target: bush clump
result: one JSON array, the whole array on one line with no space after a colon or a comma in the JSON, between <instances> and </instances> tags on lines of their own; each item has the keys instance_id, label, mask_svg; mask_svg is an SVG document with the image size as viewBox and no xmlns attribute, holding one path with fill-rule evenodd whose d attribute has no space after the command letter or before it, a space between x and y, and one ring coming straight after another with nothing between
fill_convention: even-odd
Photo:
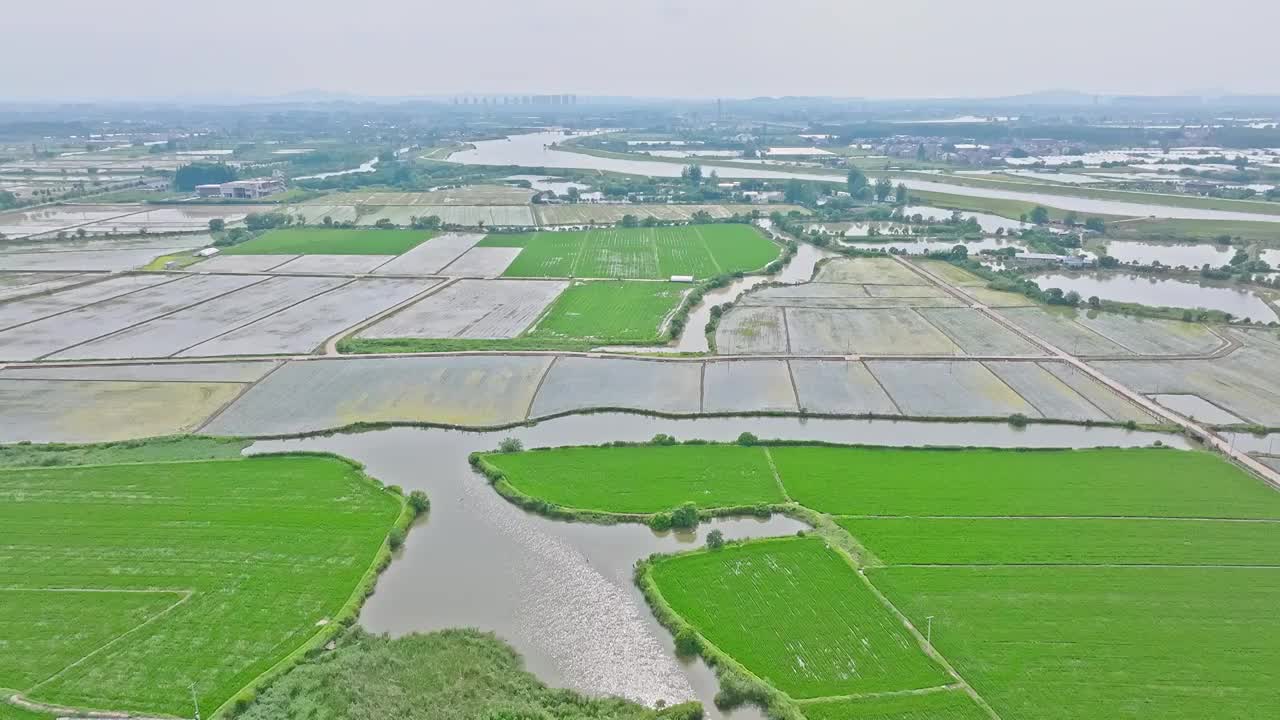
<instances>
[{"instance_id":1,"label":"bush clump","mask_svg":"<svg viewBox=\"0 0 1280 720\"><path fill-rule=\"evenodd\" d=\"M518 439L510 437L506 437L500 442L498 448L499 452L506 453L515 453L522 452L524 449L523 443Z\"/></svg>"},{"instance_id":2,"label":"bush clump","mask_svg":"<svg viewBox=\"0 0 1280 720\"><path fill-rule=\"evenodd\" d=\"M661 433L654 435L650 442L651 445L664 446L672 446L677 444L677 439L668 434Z\"/></svg>"},{"instance_id":3,"label":"bush clump","mask_svg":"<svg viewBox=\"0 0 1280 720\"><path fill-rule=\"evenodd\" d=\"M1011 426L1016 427L1024 427L1028 424L1028 420L1027 416L1021 413L1017 413L1010 415L1008 421Z\"/></svg>"},{"instance_id":4,"label":"bush clump","mask_svg":"<svg viewBox=\"0 0 1280 720\"><path fill-rule=\"evenodd\" d=\"M695 504L691 502L686 502L671 512L670 516L672 527L680 529L691 529L696 527L699 521L699 517L697 508Z\"/></svg>"},{"instance_id":5,"label":"bush clump","mask_svg":"<svg viewBox=\"0 0 1280 720\"><path fill-rule=\"evenodd\" d=\"M430 509L430 502L428 497L424 491L420 490L414 490L409 494L408 502L415 515L422 515Z\"/></svg>"},{"instance_id":6,"label":"bush clump","mask_svg":"<svg viewBox=\"0 0 1280 720\"><path fill-rule=\"evenodd\" d=\"M752 433L748 432L744 432L739 435L736 443L743 446L751 446L758 445L760 441L758 437Z\"/></svg>"},{"instance_id":7,"label":"bush clump","mask_svg":"<svg viewBox=\"0 0 1280 720\"><path fill-rule=\"evenodd\" d=\"M667 512L660 512L652 515L649 521L649 527L655 531L666 531L671 529L673 524L672 514Z\"/></svg>"},{"instance_id":8,"label":"bush clump","mask_svg":"<svg viewBox=\"0 0 1280 720\"><path fill-rule=\"evenodd\" d=\"M706 546L712 550L717 550L723 547L725 543L725 540L722 531L718 530L713 530L706 536Z\"/></svg>"},{"instance_id":9,"label":"bush clump","mask_svg":"<svg viewBox=\"0 0 1280 720\"><path fill-rule=\"evenodd\" d=\"M389 546L392 550L396 550L403 546L406 539L406 534L404 530L399 528L393 528L388 535L388 542Z\"/></svg>"},{"instance_id":10,"label":"bush clump","mask_svg":"<svg viewBox=\"0 0 1280 720\"><path fill-rule=\"evenodd\" d=\"M691 657L697 655L700 650L700 642L696 633L690 627L684 627L675 634L675 647L677 654L681 657Z\"/></svg>"}]
</instances>

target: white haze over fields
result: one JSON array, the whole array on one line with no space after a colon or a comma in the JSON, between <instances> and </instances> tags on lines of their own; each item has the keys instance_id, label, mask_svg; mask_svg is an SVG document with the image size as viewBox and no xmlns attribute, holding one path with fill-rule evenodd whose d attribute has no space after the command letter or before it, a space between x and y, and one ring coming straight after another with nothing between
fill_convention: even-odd
<instances>
[{"instance_id":1,"label":"white haze over fields","mask_svg":"<svg viewBox=\"0 0 1280 720\"><path fill-rule=\"evenodd\" d=\"M1057 88L1103 93L1174 94L1212 90L1235 93L1280 93L1275 51L1280 2L1265 0L966 0L790 0L559 0L551 4L509 0L226 0L215 4L146 0L98 4L77 0L14 1L0 8L0 100L183 98L230 99L314 91L395 97L473 93L564 93L669 97L788 95L879 97L1003 96Z\"/></svg>"}]
</instances>

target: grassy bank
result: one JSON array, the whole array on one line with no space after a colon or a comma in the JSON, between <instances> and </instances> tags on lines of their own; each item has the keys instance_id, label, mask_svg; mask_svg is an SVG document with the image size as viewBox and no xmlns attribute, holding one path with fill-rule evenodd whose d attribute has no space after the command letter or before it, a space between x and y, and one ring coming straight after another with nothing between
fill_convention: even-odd
<instances>
[{"instance_id":1,"label":"grassy bank","mask_svg":"<svg viewBox=\"0 0 1280 720\"><path fill-rule=\"evenodd\" d=\"M0 445L0 468L13 467L41 467L83 465L105 465L237 458L252 441L236 438L193 436L174 436L166 438L83 445L63 444L35 444L27 443Z\"/></svg>"},{"instance_id":2,"label":"grassy bank","mask_svg":"<svg viewBox=\"0 0 1280 720\"><path fill-rule=\"evenodd\" d=\"M399 720L528 720L558 718L581 720L695 720L703 715L699 703L678 704L659 711L621 699L591 698L569 690L551 689L524 669L516 651L492 634L473 630L452 630L394 638L373 635L356 628L342 637L333 651L316 656L270 686L240 717L246 720L344 720L352 718L395 718Z\"/></svg>"}]
</instances>

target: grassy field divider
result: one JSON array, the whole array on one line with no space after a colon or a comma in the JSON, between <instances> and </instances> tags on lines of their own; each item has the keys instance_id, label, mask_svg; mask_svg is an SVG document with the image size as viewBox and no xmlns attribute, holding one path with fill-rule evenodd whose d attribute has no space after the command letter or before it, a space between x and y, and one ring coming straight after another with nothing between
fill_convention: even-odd
<instances>
[{"instance_id":1,"label":"grassy field divider","mask_svg":"<svg viewBox=\"0 0 1280 720\"><path fill-rule=\"evenodd\" d=\"M350 466L360 478L396 497L400 503L400 512L361 579L338 611L306 641L292 652L249 682L244 688L228 699L210 714L211 718L234 717L250 705L262 689L300 663L322 652L328 644L357 621L359 611L367 597L373 593L379 575L391 563L394 537L402 539L418 512L410 505L399 486L388 486L366 473L364 464L335 453L316 451L290 451L277 453L264 453L252 457L320 457L338 460Z\"/></svg>"},{"instance_id":2,"label":"grassy field divider","mask_svg":"<svg viewBox=\"0 0 1280 720\"><path fill-rule=\"evenodd\" d=\"M762 450L779 489L783 496L789 503L793 501L786 489L782 481L775 463L771 454L767 446L763 446Z\"/></svg>"},{"instance_id":3,"label":"grassy field divider","mask_svg":"<svg viewBox=\"0 0 1280 720\"><path fill-rule=\"evenodd\" d=\"M992 720L1002 720L1001 716L995 711L959 673L956 669L915 626L905 614L882 592L877 588L860 568L854 567L855 573L860 580L884 607L896 617L914 638L923 652L940 665L958 682L966 694L987 713Z\"/></svg>"},{"instance_id":4,"label":"grassy field divider","mask_svg":"<svg viewBox=\"0 0 1280 720\"><path fill-rule=\"evenodd\" d=\"M686 654L691 650L702 658L715 672L720 684L720 690L715 697L715 704L722 709L730 709L746 704L755 704L763 708L772 720L804 720L804 716L795 700L761 679L705 638L670 606L653 580L650 572L654 562L667 555L656 554L637 562L633 578L658 622L676 637L677 653ZM704 549L681 555L712 552Z\"/></svg>"},{"instance_id":5,"label":"grassy field divider","mask_svg":"<svg viewBox=\"0 0 1280 720\"><path fill-rule=\"evenodd\" d=\"M471 425L424 420L393 420L359 421L321 429L253 435L254 440L298 439L375 431L402 427L411 428L456 430L482 433L503 431L561 418L580 415L621 414L675 420L706 418L792 418L799 417L838 420L877 420L944 424L967 423L1009 424L1011 416L941 416L876 413L827 413L769 410L738 412L716 412L676 413L621 406L600 406L583 409L572 409L504 423L484 425ZM1181 427L1168 423L1139 423L1132 421L1111 421L1027 418L1026 425L1052 425L1112 428L1185 436ZM775 446L789 444L786 440L769 440L768 444ZM804 444L822 444L821 440ZM827 444L843 446L840 442Z\"/></svg>"}]
</instances>

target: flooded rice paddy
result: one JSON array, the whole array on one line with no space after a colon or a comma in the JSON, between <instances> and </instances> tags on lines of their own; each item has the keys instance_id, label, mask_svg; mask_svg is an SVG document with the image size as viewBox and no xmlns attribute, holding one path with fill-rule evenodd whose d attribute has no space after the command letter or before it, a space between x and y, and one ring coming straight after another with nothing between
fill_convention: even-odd
<instances>
[{"instance_id":1,"label":"flooded rice paddy","mask_svg":"<svg viewBox=\"0 0 1280 720\"><path fill-rule=\"evenodd\" d=\"M1116 258L1120 263L1129 264L1150 265L1156 262L1171 267L1185 266L1189 268L1199 268L1206 264L1216 268L1228 264L1236 252L1236 248L1228 245L1202 244L1185 244L1127 241L1111 241L1102 246L1106 255Z\"/></svg>"},{"instance_id":2,"label":"flooded rice paddy","mask_svg":"<svg viewBox=\"0 0 1280 720\"><path fill-rule=\"evenodd\" d=\"M1267 322L1279 319L1274 309L1260 294L1251 290L1190 280L1157 277L1119 272L1095 272L1091 273L1049 273L1030 277L1043 288L1059 288L1065 291L1077 291L1084 299L1093 296L1114 301L1138 303L1146 305L1219 310L1230 313L1238 318L1248 318Z\"/></svg>"},{"instance_id":3,"label":"flooded rice paddy","mask_svg":"<svg viewBox=\"0 0 1280 720\"><path fill-rule=\"evenodd\" d=\"M713 673L702 661L677 659L670 634L658 625L630 578L634 561L653 553L696 548L712 528L732 538L791 534L805 526L789 518L727 519L705 524L692 534L656 533L641 525L602 526L549 520L526 512L502 499L466 462L469 452L493 449L503 437L517 437L528 447L594 444L617 440L643 441L662 431L683 439L733 440L744 430L769 438L891 445L963 445L1041 447L1144 446L1158 440L1176 447L1188 447L1181 437L1107 428L1032 426L1016 429L1006 424L823 420L790 418L727 418L672 420L621 414L597 414L567 417L505 431L487 433L405 428L304 439L257 442L248 452L315 450L335 452L366 464L369 473L386 483L428 492L433 509L413 530L363 609L359 622L370 630L398 634L452 627L475 627L496 632L521 652L528 668L549 684L601 695L619 695L650 704L700 699L711 717L755 720L764 716L753 707L721 714L712 701L717 688Z\"/></svg>"}]
</instances>

